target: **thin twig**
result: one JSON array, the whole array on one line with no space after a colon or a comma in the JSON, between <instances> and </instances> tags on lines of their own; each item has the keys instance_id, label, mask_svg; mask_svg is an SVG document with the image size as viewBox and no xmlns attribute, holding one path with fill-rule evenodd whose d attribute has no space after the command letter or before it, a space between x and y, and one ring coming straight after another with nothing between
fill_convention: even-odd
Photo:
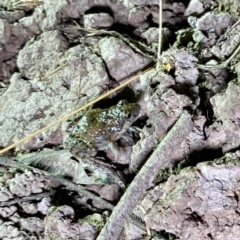
<instances>
[{"instance_id":1,"label":"thin twig","mask_svg":"<svg viewBox=\"0 0 240 240\"><path fill-rule=\"evenodd\" d=\"M51 190L51 191L38 194L35 194L33 195L20 198L16 198L13 200L8 201L4 202L0 202L0 207L10 206L14 204L18 204L23 202L27 202L30 201L44 199L42 198L48 197L54 195L56 191L55 190Z\"/></svg>"},{"instance_id":2,"label":"thin twig","mask_svg":"<svg viewBox=\"0 0 240 240\"><path fill-rule=\"evenodd\" d=\"M0 155L15 147L24 142L41 133L64 121L83 110L97 102L105 98L115 92L123 88L132 82L137 79L143 74L147 72L151 71L155 68L153 67L151 67L139 74L131 78L117 87L111 90L92 101L87 104L68 114L54 122L43 128L23 138L17 142L1 150L0 151Z\"/></svg>"},{"instance_id":3,"label":"thin twig","mask_svg":"<svg viewBox=\"0 0 240 240\"><path fill-rule=\"evenodd\" d=\"M44 76L45 77L41 78L41 80L45 80L46 79L51 75L55 73L64 67L68 65L68 63L65 63L63 64L52 71Z\"/></svg>"},{"instance_id":4,"label":"thin twig","mask_svg":"<svg viewBox=\"0 0 240 240\"><path fill-rule=\"evenodd\" d=\"M158 46L157 62L157 68L156 66L157 70L160 66L160 58L161 54L162 38L162 0L159 0L159 31Z\"/></svg>"},{"instance_id":5,"label":"thin twig","mask_svg":"<svg viewBox=\"0 0 240 240\"><path fill-rule=\"evenodd\" d=\"M181 159L170 159L176 146L179 146L193 128L193 123L190 114L184 111L178 120L172 128L164 138L139 172L126 191L122 197L118 204L114 209L108 221L98 236L97 240L117 240L122 229L124 225L128 219L133 210L139 201L144 195L151 185L154 180L160 169L163 169L171 166L175 161L179 161Z\"/></svg>"},{"instance_id":6,"label":"thin twig","mask_svg":"<svg viewBox=\"0 0 240 240\"><path fill-rule=\"evenodd\" d=\"M87 35L90 36L88 37L102 34L109 35L116 37L122 40L126 43L133 49L137 52L146 57L151 59L152 61L156 62L156 58L153 57L155 56L151 56L142 51L136 46L135 45L137 44L142 46L146 52L152 52L150 53L154 55L156 54L154 50L149 47L145 45L128 38L117 32L113 31L108 31L100 29L92 29L82 28L77 22L73 21L76 25L78 27L74 28L64 28L67 30L80 30L85 32L92 33Z\"/></svg>"},{"instance_id":7,"label":"thin twig","mask_svg":"<svg viewBox=\"0 0 240 240\"><path fill-rule=\"evenodd\" d=\"M207 70L211 69L212 70L220 69L228 67L227 66L233 58L237 55L240 50L240 43L239 45L233 53L227 60L220 64L216 65L205 65L197 64L197 67L200 69Z\"/></svg>"}]
</instances>

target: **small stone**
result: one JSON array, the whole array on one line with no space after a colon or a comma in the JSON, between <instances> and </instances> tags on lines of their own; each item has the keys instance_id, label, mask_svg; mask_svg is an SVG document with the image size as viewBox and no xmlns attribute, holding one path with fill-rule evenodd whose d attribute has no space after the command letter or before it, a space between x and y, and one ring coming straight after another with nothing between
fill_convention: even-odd
<instances>
[{"instance_id":1,"label":"small stone","mask_svg":"<svg viewBox=\"0 0 240 240\"><path fill-rule=\"evenodd\" d=\"M99 28L110 27L113 23L113 19L109 14L105 13L97 13L95 14L88 14L84 15L84 27L87 28Z\"/></svg>"},{"instance_id":2,"label":"small stone","mask_svg":"<svg viewBox=\"0 0 240 240\"><path fill-rule=\"evenodd\" d=\"M2 192L0 192L0 202L4 202L9 200L9 196L6 194Z\"/></svg>"},{"instance_id":3,"label":"small stone","mask_svg":"<svg viewBox=\"0 0 240 240\"><path fill-rule=\"evenodd\" d=\"M21 206L24 211L25 212L29 214L33 214L32 215L37 213L38 211L37 204L34 203L24 202L20 204L22 205Z\"/></svg>"}]
</instances>

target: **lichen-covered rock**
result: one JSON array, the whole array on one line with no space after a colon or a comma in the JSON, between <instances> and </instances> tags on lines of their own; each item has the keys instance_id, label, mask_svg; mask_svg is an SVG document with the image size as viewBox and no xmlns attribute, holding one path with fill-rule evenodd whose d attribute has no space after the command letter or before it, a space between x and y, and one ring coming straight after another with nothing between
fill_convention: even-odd
<instances>
[{"instance_id":1,"label":"lichen-covered rock","mask_svg":"<svg viewBox=\"0 0 240 240\"><path fill-rule=\"evenodd\" d=\"M43 219L42 221L40 218L34 217L29 218L21 219L20 223L22 228L25 230L26 230L32 233L39 233L43 231L44 229Z\"/></svg>"},{"instance_id":2,"label":"lichen-covered rock","mask_svg":"<svg viewBox=\"0 0 240 240\"><path fill-rule=\"evenodd\" d=\"M91 53L90 49L78 45L63 53L68 44L58 31L44 33L39 40L33 42L33 44L27 45L20 52L18 58L18 65L20 70L25 77L30 79L25 81L20 74L14 74L11 80L11 84L1 97L0 101L0 105L3 106L0 121L4 123L0 127L3 133L0 138L0 145L5 146L16 141L34 131L39 130L40 126L45 126L54 121L64 114L68 113L75 107L85 103L93 96L98 95L104 90L103 86L108 84L109 80L102 60L95 54ZM31 139L22 146L23 149L34 149L42 147L47 144L60 144L62 141L62 132L60 126L56 126L50 130ZM55 75L48 74L66 61L69 64L54 74ZM77 104L75 102L82 93L84 93L83 97L79 100ZM50 39L54 46L52 48L49 44ZM4 121L7 117L10 121ZM47 79L43 78L47 75ZM80 65L82 70L80 72Z\"/></svg>"},{"instance_id":3,"label":"lichen-covered rock","mask_svg":"<svg viewBox=\"0 0 240 240\"><path fill-rule=\"evenodd\" d=\"M37 213L38 211L37 205L34 203L26 202L24 202L20 204L22 208L25 213L33 215Z\"/></svg>"},{"instance_id":4,"label":"lichen-covered rock","mask_svg":"<svg viewBox=\"0 0 240 240\"><path fill-rule=\"evenodd\" d=\"M210 47L214 45L217 41L218 37L223 34L231 22L231 15L227 13L219 13L217 14L212 12L208 12L202 16L198 19L195 19L195 22L193 27L195 27L195 36L193 36L194 40L197 42L201 42L202 46L205 47Z\"/></svg>"},{"instance_id":5,"label":"lichen-covered rock","mask_svg":"<svg viewBox=\"0 0 240 240\"><path fill-rule=\"evenodd\" d=\"M203 13L205 9L204 10L204 6L202 2L203 1L197 0L191 0L184 14L186 16L195 15L199 15Z\"/></svg>"},{"instance_id":6,"label":"lichen-covered rock","mask_svg":"<svg viewBox=\"0 0 240 240\"><path fill-rule=\"evenodd\" d=\"M4 218L7 218L11 216L17 211L17 207L13 205L12 206L6 207L0 207L0 216Z\"/></svg>"},{"instance_id":7,"label":"lichen-covered rock","mask_svg":"<svg viewBox=\"0 0 240 240\"><path fill-rule=\"evenodd\" d=\"M148 194L142 202L141 205L147 213L145 217L145 222L149 227L158 231L164 230L176 235L181 239L217 239L235 239L239 234L239 220L237 211L238 207L238 202L236 196L239 196L239 182L240 166L237 162L239 159L239 153L235 154L228 154L223 158L215 161L220 165L205 163L198 164L196 168L187 168L181 171L179 175L173 175L168 179L166 183L162 184L151 191L151 198Z\"/></svg>"},{"instance_id":8,"label":"lichen-covered rock","mask_svg":"<svg viewBox=\"0 0 240 240\"><path fill-rule=\"evenodd\" d=\"M101 197L109 201L119 200L118 199L120 198L121 192L120 187L117 185L113 184L109 184L104 186L103 186L100 191L99 193Z\"/></svg>"},{"instance_id":9,"label":"lichen-covered rock","mask_svg":"<svg viewBox=\"0 0 240 240\"><path fill-rule=\"evenodd\" d=\"M217 122L215 125L216 128L218 122L218 129L223 130L225 134L225 138L221 138L222 142L223 151L226 152L232 149L235 149L239 147L240 143L239 137L239 133L238 129L240 124L240 109L239 105L240 97L240 80L236 80L229 83L227 88L225 92L216 95L210 99Z\"/></svg>"},{"instance_id":10,"label":"lichen-covered rock","mask_svg":"<svg viewBox=\"0 0 240 240\"><path fill-rule=\"evenodd\" d=\"M120 81L128 77L129 77L140 69L146 67L150 62L150 60L145 57L141 56L139 53L135 53L127 44L120 39L113 37L103 37L99 42L99 47L101 55L105 62L108 68L108 70L110 74L116 81Z\"/></svg>"},{"instance_id":11,"label":"lichen-covered rock","mask_svg":"<svg viewBox=\"0 0 240 240\"><path fill-rule=\"evenodd\" d=\"M113 19L109 14L105 13L97 13L95 14L88 14L84 15L84 27L87 28L103 28L110 27L113 23Z\"/></svg>"},{"instance_id":12,"label":"lichen-covered rock","mask_svg":"<svg viewBox=\"0 0 240 240\"><path fill-rule=\"evenodd\" d=\"M5 222L0 225L0 239L4 239L5 237L12 238L19 237L20 233L20 232L17 227L16 228L12 222Z\"/></svg>"},{"instance_id":13,"label":"lichen-covered rock","mask_svg":"<svg viewBox=\"0 0 240 240\"><path fill-rule=\"evenodd\" d=\"M48 214L44 220L45 225L44 232L44 238L45 240L56 239L61 239L63 240L69 238L73 240L78 240L80 235L80 228L79 224L73 223L72 224L72 220L74 216L74 211L71 207L67 206L63 206L56 208L54 207L50 208Z\"/></svg>"},{"instance_id":14,"label":"lichen-covered rock","mask_svg":"<svg viewBox=\"0 0 240 240\"><path fill-rule=\"evenodd\" d=\"M7 180L6 183L10 190L12 194L14 194L18 196L28 196L31 194L37 193L41 193L46 185L43 183L44 179L45 178L39 177L39 173L35 173L28 171L30 170L25 170L25 172L21 174L19 173L16 174L14 178Z\"/></svg>"}]
</instances>

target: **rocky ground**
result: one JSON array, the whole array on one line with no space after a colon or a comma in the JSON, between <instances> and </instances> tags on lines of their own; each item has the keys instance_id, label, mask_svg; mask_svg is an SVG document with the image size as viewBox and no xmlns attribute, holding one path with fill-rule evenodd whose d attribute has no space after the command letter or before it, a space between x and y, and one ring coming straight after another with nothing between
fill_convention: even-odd
<instances>
[{"instance_id":1,"label":"rocky ground","mask_svg":"<svg viewBox=\"0 0 240 240\"><path fill-rule=\"evenodd\" d=\"M156 69L159 29L159 13L158 0L42 0L1 0L0 7L0 145L2 149L47 126L123 83L128 79L140 73L136 80L93 105L83 113L79 113L30 138L12 149L3 153L0 158L0 239L46 239L113 240L162 239L183 239L202 240L239 239L240 231L240 199L240 130L240 4L238 0L199 0L179 1L167 0L163 2L162 54ZM180 120L183 116L190 116L185 122Z\"/></svg>"}]
</instances>

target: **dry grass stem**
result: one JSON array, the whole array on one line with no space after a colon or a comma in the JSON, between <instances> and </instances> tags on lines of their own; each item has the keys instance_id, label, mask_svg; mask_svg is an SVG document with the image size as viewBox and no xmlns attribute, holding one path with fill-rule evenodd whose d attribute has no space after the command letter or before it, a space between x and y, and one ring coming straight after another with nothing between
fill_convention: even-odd
<instances>
[{"instance_id":1,"label":"dry grass stem","mask_svg":"<svg viewBox=\"0 0 240 240\"><path fill-rule=\"evenodd\" d=\"M162 0L159 0L159 31L158 46L157 62L157 70L160 66L160 61L159 63L160 59L161 52L162 40Z\"/></svg>"},{"instance_id":2,"label":"dry grass stem","mask_svg":"<svg viewBox=\"0 0 240 240\"><path fill-rule=\"evenodd\" d=\"M240 49L240 44L233 53L227 60L220 64L216 65L205 65L197 64L197 67L200 69L207 70L211 69L212 70L224 68L226 68L232 59L239 53Z\"/></svg>"},{"instance_id":3,"label":"dry grass stem","mask_svg":"<svg viewBox=\"0 0 240 240\"><path fill-rule=\"evenodd\" d=\"M46 79L51 75L55 73L64 67L68 65L68 63L65 63L55 69L51 72L47 74L42 78L41 79L41 80L45 80Z\"/></svg>"}]
</instances>

